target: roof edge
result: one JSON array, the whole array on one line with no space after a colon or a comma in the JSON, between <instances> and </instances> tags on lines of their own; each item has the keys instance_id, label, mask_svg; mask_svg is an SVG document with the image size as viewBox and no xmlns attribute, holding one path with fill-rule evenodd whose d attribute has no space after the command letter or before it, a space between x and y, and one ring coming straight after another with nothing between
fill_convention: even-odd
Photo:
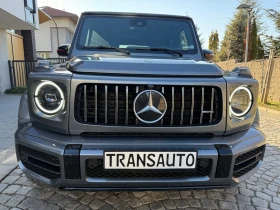
<instances>
[{"instance_id":1,"label":"roof edge","mask_svg":"<svg viewBox=\"0 0 280 210\"><path fill-rule=\"evenodd\" d=\"M112 15L127 16L131 16L154 17L174 18L187 19L192 20L192 18L188 16L178 15L164 14L146 13L138 13L120 12L115 12L97 11L86 11L82 13L81 12L81 16L86 15Z\"/></svg>"}]
</instances>

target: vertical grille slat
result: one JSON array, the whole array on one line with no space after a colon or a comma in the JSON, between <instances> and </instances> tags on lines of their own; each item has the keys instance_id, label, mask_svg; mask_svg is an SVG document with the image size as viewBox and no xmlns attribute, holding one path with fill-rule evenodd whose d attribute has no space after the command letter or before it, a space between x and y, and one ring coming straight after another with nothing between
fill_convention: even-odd
<instances>
[{"instance_id":1,"label":"vertical grille slat","mask_svg":"<svg viewBox=\"0 0 280 210\"><path fill-rule=\"evenodd\" d=\"M214 99L214 88L212 88L211 91L211 105L210 112L209 123L212 123L213 107Z\"/></svg>"},{"instance_id":2,"label":"vertical grille slat","mask_svg":"<svg viewBox=\"0 0 280 210\"><path fill-rule=\"evenodd\" d=\"M87 122L87 85L84 85L84 121Z\"/></svg>"},{"instance_id":3,"label":"vertical grille slat","mask_svg":"<svg viewBox=\"0 0 280 210\"><path fill-rule=\"evenodd\" d=\"M105 122L107 125L108 115L108 87L109 86L105 85Z\"/></svg>"},{"instance_id":4,"label":"vertical grille slat","mask_svg":"<svg viewBox=\"0 0 280 210\"><path fill-rule=\"evenodd\" d=\"M118 124L118 86L115 86L115 124Z\"/></svg>"},{"instance_id":5,"label":"vertical grille slat","mask_svg":"<svg viewBox=\"0 0 280 210\"><path fill-rule=\"evenodd\" d=\"M164 87L162 87L161 91L164 96ZM163 117L161 120L161 125L163 125Z\"/></svg>"},{"instance_id":6,"label":"vertical grille slat","mask_svg":"<svg viewBox=\"0 0 280 210\"><path fill-rule=\"evenodd\" d=\"M78 85L76 91L74 110L74 116L77 122L87 124L94 124L112 126L123 126L148 127L203 126L216 124L221 120L223 111L222 96L222 92L219 87L198 85L194 86L159 85L125 84L93 84L88 83ZM133 109L133 104L136 97L140 92L152 89L161 93L162 93L167 103L167 109L162 119L158 122L150 124L140 121L136 116ZM160 105L155 101L154 106ZM146 102L143 102L144 107Z\"/></svg>"},{"instance_id":7,"label":"vertical grille slat","mask_svg":"<svg viewBox=\"0 0 280 210\"><path fill-rule=\"evenodd\" d=\"M191 93L192 91L191 98L191 109L190 120L190 124L194 123L193 122L193 118L194 106L194 87L192 87Z\"/></svg>"},{"instance_id":8,"label":"vertical grille slat","mask_svg":"<svg viewBox=\"0 0 280 210\"><path fill-rule=\"evenodd\" d=\"M97 123L97 107L98 109L97 104L98 103L97 100L98 102L97 95L97 86L96 84L94 89L95 91L95 123Z\"/></svg>"},{"instance_id":9,"label":"vertical grille slat","mask_svg":"<svg viewBox=\"0 0 280 210\"><path fill-rule=\"evenodd\" d=\"M172 87L172 100L171 104L172 102L171 109L171 114L170 125L173 125L174 115L174 87Z\"/></svg>"},{"instance_id":10,"label":"vertical grille slat","mask_svg":"<svg viewBox=\"0 0 280 210\"><path fill-rule=\"evenodd\" d=\"M203 117L204 103L204 87L202 87L202 91L201 102L201 107L200 120L200 124L202 124Z\"/></svg>"},{"instance_id":11,"label":"vertical grille slat","mask_svg":"<svg viewBox=\"0 0 280 210\"><path fill-rule=\"evenodd\" d=\"M139 91L139 86L136 86L136 95L138 95ZM135 122L135 124L138 124L138 119L136 117Z\"/></svg>"},{"instance_id":12,"label":"vertical grille slat","mask_svg":"<svg viewBox=\"0 0 280 210\"><path fill-rule=\"evenodd\" d=\"M182 87L182 97L181 95L182 99L182 100L181 104L182 102L181 107L181 114L180 125L184 124L183 123L184 108L184 87Z\"/></svg>"},{"instance_id":13,"label":"vertical grille slat","mask_svg":"<svg viewBox=\"0 0 280 210\"><path fill-rule=\"evenodd\" d=\"M126 105L125 118L125 124L128 124L128 86L126 86Z\"/></svg>"}]
</instances>

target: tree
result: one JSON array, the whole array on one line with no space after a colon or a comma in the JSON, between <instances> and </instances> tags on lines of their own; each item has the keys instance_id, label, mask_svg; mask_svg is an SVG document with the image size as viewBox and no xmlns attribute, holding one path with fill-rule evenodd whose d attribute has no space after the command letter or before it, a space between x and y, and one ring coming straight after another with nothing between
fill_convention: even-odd
<instances>
[{"instance_id":1,"label":"tree","mask_svg":"<svg viewBox=\"0 0 280 210\"><path fill-rule=\"evenodd\" d=\"M264 47L261 41L260 36L258 36L257 39L257 48L256 59L263 59L265 55L265 52Z\"/></svg>"},{"instance_id":2,"label":"tree","mask_svg":"<svg viewBox=\"0 0 280 210\"><path fill-rule=\"evenodd\" d=\"M280 12L277 11L273 9L269 9L267 10L266 10L268 17L272 20L273 20L276 26L276 28L280 33Z\"/></svg>"},{"instance_id":3,"label":"tree","mask_svg":"<svg viewBox=\"0 0 280 210\"><path fill-rule=\"evenodd\" d=\"M245 44L246 30L245 32L247 16L245 12L242 10L238 10L235 14L229 25L227 27L225 34L226 34L223 41L222 40L221 48L221 52L219 56L220 60L222 61L234 58L234 59L243 60L245 52Z\"/></svg>"},{"instance_id":4,"label":"tree","mask_svg":"<svg viewBox=\"0 0 280 210\"><path fill-rule=\"evenodd\" d=\"M200 29L197 25L195 25L198 35L201 46L204 44L204 39L202 37L202 33L199 33Z\"/></svg>"},{"instance_id":5,"label":"tree","mask_svg":"<svg viewBox=\"0 0 280 210\"><path fill-rule=\"evenodd\" d=\"M210 36L209 39L209 44L208 48L214 52L216 54L217 54L219 46L219 35L217 31L218 30L214 31L216 32L212 31Z\"/></svg>"},{"instance_id":6,"label":"tree","mask_svg":"<svg viewBox=\"0 0 280 210\"><path fill-rule=\"evenodd\" d=\"M224 38L222 42L221 43L221 47L217 57L218 57L219 62L220 61L225 61L230 59L231 55L231 42L229 34L228 26L229 27L228 25L226 29Z\"/></svg>"},{"instance_id":7,"label":"tree","mask_svg":"<svg viewBox=\"0 0 280 210\"><path fill-rule=\"evenodd\" d=\"M250 35L249 52L248 58L250 58L247 60L253 60L257 59L258 47L259 47L258 44L259 46L258 39L258 33L257 35L258 31L257 26L256 19L253 19L251 26Z\"/></svg>"},{"instance_id":8,"label":"tree","mask_svg":"<svg viewBox=\"0 0 280 210\"><path fill-rule=\"evenodd\" d=\"M219 55L219 59L222 61L230 59L238 59L239 61L243 61L245 56L246 41L247 27L248 13L246 9L241 9L236 11L233 18L227 26L224 38L221 44L221 49ZM261 20L260 22L261 15L259 11L259 4L260 0L240 0L239 2L242 4L247 4L252 5L252 16L254 16L251 29L249 33L250 34L249 43L249 50L254 50L253 54L249 52L249 59L256 56L256 49L257 36L262 25ZM253 30L252 27L256 27Z\"/></svg>"},{"instance_id":9,"label":"tree","mask_svg":"<svg viewBox=\"0 0 280 210\"><path fill-rule=\"evenodd\" d=\"M269 54L270 49L274 49L276 55L280 55L280 37L276 37L267 35L264 35L265 39L263 44L265 53L266 55L270 55Z\"/></svg>"},{"instance_id":10,"label":"tree","mask_svg":"<svg viewBox=\"0 0 280 210\"><path fill-rule=\"evenodd\" d=\"M276 55L280 55L280 37L276 37L265 35L265 40L264 47L266 48L266 52L268 55L269 50L272 48L276 50ZM274 9L268 9L270 10L266 10L267 14L268 17L275 23L276 29L279 33L280 31L280 12Z\"/></svg>"}]
</instances>

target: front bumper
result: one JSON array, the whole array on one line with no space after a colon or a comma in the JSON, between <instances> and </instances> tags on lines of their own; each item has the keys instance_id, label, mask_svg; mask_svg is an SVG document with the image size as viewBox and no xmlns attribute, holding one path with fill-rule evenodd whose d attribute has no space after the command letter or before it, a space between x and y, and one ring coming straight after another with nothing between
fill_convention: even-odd
<instances>
[{"instance_id":1,"label":"front bumper","mask_svg":"<svg viewBox=\"0 0 280 210\"><path fill-rule=\"evenodd\" d=\"M35 128L30 123L17 130L15 135L16 151L19 165L23 171L27 174L43 183L64 189L92 189L96 190L121 189L181 189L226 187L237 184L255 173L261 165L264 153L265 146L265 138L263 133L253 128L229 136L205 137L189 136L191 137L124 137L118 136L114 137L96 136L69 136ZM199 175L199 173L195 173L191 176L181 177L170 176L165 178L151 177L146 178L141 176L129 177L102 176L90 177L88 171L88 160L95 159L103 160L103 152L108 150L113 151L175 151L194 150L198 151L198 159L206 160L210 160L209 170L207 174ZM241 154L244 160L249 157L247 154L252 155L256 150L261 151L258 155L258 160L252 159L238 165L246 167L254 162L251 168L245 168L240 175L236 176L235 169L236 160ZM23 156L20 148L25 148L25 156ZM46 174L55 171L54 175Z\"/></svg>"}]
</instances>

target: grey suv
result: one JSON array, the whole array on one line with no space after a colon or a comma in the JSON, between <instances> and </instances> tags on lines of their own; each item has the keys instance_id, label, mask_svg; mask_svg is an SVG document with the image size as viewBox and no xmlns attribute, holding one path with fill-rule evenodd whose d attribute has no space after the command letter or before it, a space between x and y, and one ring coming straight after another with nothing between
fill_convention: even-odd
<instances>
[{"instance_id":1,"label":"grey suv","mask_svg":"<svg viewBox=\"0 0 280 210\"><path fill-rule=\"evenodd\" d=\"M202 50L192 18L182 16L93 12L85 12L81 16L71 45L60 46L57 53L61 56L69 56L66 64L50 67L48 71L38 71L30 74L28 80L28 91L23 96L20 104L18 129L15 135L16 151L19 165L30 180L65 189L105 190L110 189L178 189L227 187L238 183L254 174L260 166L265 152L265 137L259 129L259 117L257 109L258 83L251 75L249 69L243 67L231 72L225 72L211 61L213 54L207 50Z\"/></svg>"}]
</instances>

